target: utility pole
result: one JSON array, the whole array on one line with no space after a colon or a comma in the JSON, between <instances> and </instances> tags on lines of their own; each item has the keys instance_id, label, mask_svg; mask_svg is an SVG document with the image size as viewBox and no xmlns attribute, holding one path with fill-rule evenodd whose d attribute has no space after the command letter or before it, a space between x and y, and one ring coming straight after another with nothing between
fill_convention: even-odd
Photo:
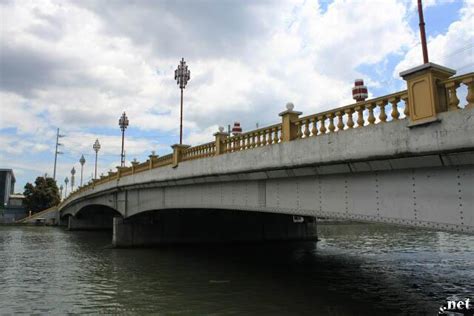
<instances>
[{"instance_id":1,"label":"utility pole","mask_svg":"<svg viewBox=\"0 0 474 316\"><path fill-rule=\"evenodd\" d=\"M63 154L62 152L58 151L58 147L63 145L60 143L59 142L59 138L65 137L63 136L65 135L61 135L60 132L59 128L57 128L56 142L55 149L54 170L53 168L53 179L56 180L56 176L57 160L57 155L59 154Z\"/></svg>"},{"instance_id":2,"label":"utility pole","mask_svg":"<svg viewBox=\"0 0 474 316\"><path fill-rule=\"evenodd\" d=\"M425 64L429 62L427 45L426 41L425 24L423 14L422 0L418 0L418 5L419 23L420 31L421 41L423 56L423 61Z\"/></svg>"}]
</instances>

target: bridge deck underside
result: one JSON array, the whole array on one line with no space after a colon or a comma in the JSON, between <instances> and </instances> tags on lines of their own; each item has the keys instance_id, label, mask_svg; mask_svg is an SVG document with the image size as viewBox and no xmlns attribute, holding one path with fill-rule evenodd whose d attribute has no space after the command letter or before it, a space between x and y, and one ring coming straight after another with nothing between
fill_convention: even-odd
<instances>
[{"instance_id":1,"label":"bridge deck underside","mask_svg":"<svg viewBox=\"0 0 474 316\"><path fill-rule=\"evenodd\" d=\"M360 220L426 227L463 232L474 232L473 206L474 202L474 166L460 166L449 168L429 168L347 174L336 174L324 176L313 176L247 181L235 181L166 187L146 188L130 190L126 193L115 194L114 199L117 207L125 217L131 216L149 210L198 208L243 210Z\"/></svg>"}]
</instances>

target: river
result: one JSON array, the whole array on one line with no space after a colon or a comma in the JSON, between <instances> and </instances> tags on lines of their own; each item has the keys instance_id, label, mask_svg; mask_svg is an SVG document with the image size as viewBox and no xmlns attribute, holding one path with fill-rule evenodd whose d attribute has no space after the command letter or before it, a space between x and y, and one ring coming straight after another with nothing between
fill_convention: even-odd
<instances>
[{"instance_id":1,"label":"river","mask_svg":"<svg viewBox=\"0 0 474 316\"><path fill-rule=\"evenodd\" d=\"M152 314L159 315L436 315L439 308L448 299L474 298L474 236L373 224L325 224L318 227L320 239L319 243L278 243L268 244L164 247L149 249L111 249L109 232L69 232L60 228L41 227L0 226L0 314L40 314L57 315L90 313L140 315Z\"/></svg>"}]
</instances>

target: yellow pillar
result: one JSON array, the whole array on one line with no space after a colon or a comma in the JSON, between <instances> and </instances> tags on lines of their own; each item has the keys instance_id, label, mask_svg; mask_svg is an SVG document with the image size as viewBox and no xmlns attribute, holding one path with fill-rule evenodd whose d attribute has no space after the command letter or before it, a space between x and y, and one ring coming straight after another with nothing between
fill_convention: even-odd
<instances>
[{"instance_id":1,"label":"yellow pillar","mask_svg":"<svg viewBox=\"0 0 474 316\"><path fill-rule=\"evenodd\" d=\"M176 168L181 160L181 155L182 151L190 147L189 145L177 144L171 146L173 150L173 160L172 167L175 168Z\"/></svg>"},{"instance_id":2,"label":"yellow pillar","mask_svg":"<svg viewBox=\"0 0 474 316\"><path fill-rule=\"evenodd\" d=\"M287 110L278 114L282 117L282 127L281 132L282 142L290 141L297 138L297 127L295 124L302 112L294 111L294 107L293 103L287 103L286 106Z\"/></svg>"},{"instance_id":3,"label":"yellow pillar","mask_svg":"<svg viewBox=\"0 0 474 316\"><path fill-rule=\"evenodd\" d=\"M438 86L438 82L446 79L457 73L453 70L433 63L427 63L400 73L400 76L407 81L408 98L410 126L414 126L438 121L437 113L447 111L447 100L444 86Z\"/></svg>"},{"instance_id":4,"label":"yellow pillar","mask_svg":"<svg viewBox=\"0 0 474 316\"><path fill-rule=\"evenodd\" d=\"M225 142L224 144L225 139L229 136L229 134L224 132L224 128L223 127L219 127L219 131L214 134L215 138L215 144L216 148L215 155L219 155L225 153Z\"/></svg>"},{"instance_id":5,"label":"yellow pillar","mask_svg":"<svg viewBox=\"0 0 474 316\"><path fill-rule=\"evenodd\" d=\"M139 163L139 162L135 160L131 162L132 166L132 174L134 174L136 169L136 167Z\"/></svg>"},{"instance_id":6,"label":"yellow pillar","mask_svg":"<svg viewBox=\"0 0 474 316\"><path fill-rule=\"evenodd\" d=\"M151 155L149 155L149 161L148 159L149 165L149 169L153 169L153 166L155 162L158 158L158 154L157 156L153 151Z\"/></svg>"},{"instance_id":7,"label":"yellow pillar","mask_svg":"<svg viewBox=\"0 0 474 316\"><path fill-rule=\"evenodd\" d=\"M128 167L117 166L116 169L117 167L117 179L120 179L122 175L123 171L124 170Z\"/></svg>"}]
</instances>

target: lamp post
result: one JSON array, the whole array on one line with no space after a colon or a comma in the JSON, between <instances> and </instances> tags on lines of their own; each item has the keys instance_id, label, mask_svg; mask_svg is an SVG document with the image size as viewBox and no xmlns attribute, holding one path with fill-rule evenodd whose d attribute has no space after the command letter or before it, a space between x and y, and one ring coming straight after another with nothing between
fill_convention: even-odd
<instances>
[{"instance_id":1,"label":"lamp post","mask_svg":"<svg viewBox=\"0 0 474 316\"><path fill-rule=\"evenodd\" d=\"M74 189L75 179L75 175L76 171L74 167L71 170L71 191L72 193Z\"/></svg>"},{"instance_id":2,"label":"lamp post","mask_svg":"<svg viewBox=\"0 0 474 316\"><path fill-rule=\"evenodd\" d=\"M121 157L121 166L124 167L125 165L124 143L124 133L129 124L129 121L127 117L125 112L123 112L123 113L119 120L119 126L122 132L122 138Z\"/></svg>"},{"instance_id":3,"label":"lamp post","mask_svg":"<svg viewBox=\"0 0 474 316\"><path fill-rule=\"evenodd\" d=\"M81 188L83 184L83 167L86 161L83 154L82 156L81 154L81 157L79 161L81 165L81 171L80 184Z\"/></svg>"},{"instance_id":4,"label":"lamp post","mask_svg":"<svg viewBox=\"0 0 474 316\"><path fill-rule=\"evenodd\" d=\"M67 197L67 187L69 180L67 176L64 181L65 183L65 197Z\"/></svg>"},{"instance_id":5,"label":"lamp post","mask_svg":"<svg viewBox=\"0 0 474 316\"><path fill-rule=\"evenodd\" d=\"M177 80L177 84L178 84L181 91L181 98L180 117L180 146L182 143L182 134L183 112L183 90L190 79L190 71L184 60L184 58L183 57L178 66L178 67L175 71L175 80Z\"/></svg>"},{"instance_id":6,"label":"lamp post","mask_svg":"<svg viewBox=\"0 0 474 316\"><path fill-rule=\"evenodd\" d=\"M95 152L95 174L94 179L97 179L97 165L98 157L98 153L101 147L101 146L98 139L97 138L94 144L93 143L93 148Z\"/></svg>"}]
</instances>

